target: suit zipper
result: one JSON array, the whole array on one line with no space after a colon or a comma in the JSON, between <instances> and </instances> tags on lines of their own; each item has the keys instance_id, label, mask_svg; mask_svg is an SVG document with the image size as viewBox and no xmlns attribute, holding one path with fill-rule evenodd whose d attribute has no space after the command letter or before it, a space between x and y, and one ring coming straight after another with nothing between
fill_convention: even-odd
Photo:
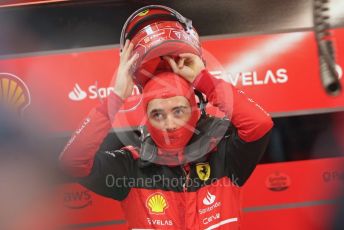
<instances>
[{"instance_id":1,"label":"suit zipper","mask_svg":"<svg viewBox=\"0 0 344 230\"><path fill-rule=\"evenodd\" d=\"M182 169L185 177L185 181L183 185L183 192L187 192L188 188L188 186L187 188L188 183L190 176L189 178L190 170L188 174L184 168L184 166L181 166Z\"/></svg>"}]
</instances>

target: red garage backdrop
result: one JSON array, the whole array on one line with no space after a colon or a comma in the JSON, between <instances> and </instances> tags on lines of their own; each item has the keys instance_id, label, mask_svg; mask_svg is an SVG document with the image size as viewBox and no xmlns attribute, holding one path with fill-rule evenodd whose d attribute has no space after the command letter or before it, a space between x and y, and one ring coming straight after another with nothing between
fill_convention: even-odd
<instances>
[{"instance_id":1,"label":"red garage backdrop","mask_svg":"<svg viewBox=\"0 0 344 230\"><path fill-rule=\"evenodd\" d=\"M205 40L202 44L209 69L215 76L220 77L242 89L275 116L282 114L310 113L317 111L340 110L344 105L344 94L334 97L327 95L322 86L320 76L319 63L314 33L310 32L286 33L217 40ZM0 62L1 77L6 73L14 75L24 81L30 91L31 103L26 112L27 116L44 114L44 120L50 129L57 132L74 130L80 121L92 107L96 105L99 99L106 97L109 91L110 81L115 72L119 62L118 48L93 51L78 51L66 53L41 55L4 60ZM118 114L114 127L133 126L139 125L137 118L141 115L143 109L139 107L132 111ZM344 29L334 30L338 61L338 71L343 74L340 66L344 67ZM127 109L137 104L141 98L136 87L133 98L129 98L130 102L124 105Z\"/></svg>"},{"instance_id":2,"label":"red garage backdrop","mask_svg":"<svg viewBox=\"0 0 344 230\"><path fill-rule=\"evenodd\" d=\"M309 31L223 39L207 39L202 42L209 69L216 77L220 77L242 89L274 116L344 110L344 94L334 97L326 94L321 83L318 56L314 33ZM39 117L42 123L56 134L71 133L92 107L96 105L101 98L105 98L111 89L109 84L119 62L117 47L107 49L77 50L66 53L43 53L32 56L25 56L0 60L0 75L2 91L11 92L12 82L20 82L25 85L28 92L23 94L29 104L23 114L28 117ZM330 220L336 197L333 193L342 182L344 173L339 164L344 160L340 158L260 165L244 188L244 216L243 229L325 229ZM125 228L124 218L118 202L100 197L78 185L72 184L61 187L58 196L68 216L64 225L72 225L77 228L102 229ZM113 127L117 128L140 125L136 117L141 117L143 110L139 107L132 111L118 114ZM335 29L334 34L340 80L343 86L342 69L344 65L344 29ZM140 96L136 88L123 109L129 109L139 102ZM209 113L214 113L215 108L208 107Z\"/></svg>"}]
</instances>

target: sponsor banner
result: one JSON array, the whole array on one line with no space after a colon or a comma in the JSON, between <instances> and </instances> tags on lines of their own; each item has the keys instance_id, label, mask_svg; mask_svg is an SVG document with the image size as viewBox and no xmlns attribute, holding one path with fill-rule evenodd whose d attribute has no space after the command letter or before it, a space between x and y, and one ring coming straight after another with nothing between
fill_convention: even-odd
<instances>
[{"instance_id":1,"label":"sponsor banner","mask_svg":"<svg viewBox=\"0 0 344 230\"><path fill-rule=\"evenodd\" d=\"M344 183L344 158L334 158L330 159L325 159L258 165L256 169L246 184L243 188L243 216L242 229L279 229L283 230L292 229L329 229L332 224L333 218L337 209L338 199L344 195L342 194Z\"/></svg>"},{"instance_id":2,"label":"sponsor banner","mask_svg":"<svg viewBox=\"0 0 344 230\"><path fill-rule=\"evenodd\" d=\"M56 192L56 196L59 200L62 210L64 216L66 217L62 225L66 226L69 225L73 225L83 223L107 222L115 220L123 220L125 219L121 208L120 203L112 199L105 198L94 193L82 186L78 184L66 184L59 187ZM125 226L125 224L116 224L116 227Z\"/></svg>"},{"instance_id":3,"label":"sponsor banner","mask_svg":"<svg viewBox=\"0 0 344 230\"><path fill-rule=\"evenodd\" d=\"M290 203L310 201L327 200L335 199L342 194L339 194L344 185L344 158L340 157L341 158L321 159L282 163L266 164L258 165L253 174L243 188L244 200L243 207L252 207Z\"/></svg>"},{"instance_id":4,"label":"sponsor banner","mask_svg":"<svg viewBox=\"0 0 344 230\"><path fill-rule=\"evenodd\" d=\"M288 33L235 38L207 40L202 42L204 56L208 68L215 76L231 83L243 90L269 112L274 113L286 113L293 112L344 108L344 93L336 97L326 95L321 83L317 49L313 32L295 32ZM4 60L0 60L0 72L5 72L19 77L28 87L31 97L31 102L26 112L41 121L54 131L70 131L75 129L80 121L100 100L104 100L112 90L110 82L116 71L119 61L118 48L85 52L74 52L63 54L55 54ZM134 87L133 96L128 98L115 120L114 127L136 126L140 124L143 112L140 102L142 98L139 92L139 87ZM343 74L344 34L343 29L334 30L335 44L338 60L338 71ZM208 112L215 114L217 109L209 106Z\"/></svg>"},{"instance_id":5,"label":"sponsor banner","mask_svg":"<svg viewBox=\"0 0 344 230\"><path fill-rule=\"evenodd\" d=\"M207 41L203 43L203 48L211 52L224 67L220 70L219 64L213 65L215 61L209 62L209 68L215 74L242 89L270 113L285 113L299 111L307 111L332 108L344 108L344 93L337 97L328 96L324 90L321 82L318 55L314 32L296 32L294 33L288 33L272 35L266 35L228 39L227 40ZM341 76L341 82L343 86L343 73L342 69L344 65L344 48L340 44L344 39L344 29L337 29L334 34L334 43L336 48L338 65L337 69Z\"/></svg>"}]
</instances>

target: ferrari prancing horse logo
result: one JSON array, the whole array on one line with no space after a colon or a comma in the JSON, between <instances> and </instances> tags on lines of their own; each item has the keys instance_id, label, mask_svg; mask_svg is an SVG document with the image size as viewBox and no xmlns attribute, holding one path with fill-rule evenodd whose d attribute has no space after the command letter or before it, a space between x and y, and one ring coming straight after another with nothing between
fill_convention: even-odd
<instances>
[{"instance_id":1,"label":"ferrari prancing horse logo","mask_svg":"<svg viewBox=\"0 0 344 230\"><path fill-rule=\"evenodd\" d=\"M137 15L141 17L146 15L149 11L149 9L146 9L144 10Z\"/></svg>"},{"instance_id":2,"label":"ferrari prancing horse logo","mask_svg":"<svg viewBox=\"0 0 344 230\"><path fill-rule=\"evenodd\" d=\"M199 163L197 164L196 165L196 171L199 178L204 181L208 180L210 176L210 167L209 163Z\"/></svg>"}]
</instances>

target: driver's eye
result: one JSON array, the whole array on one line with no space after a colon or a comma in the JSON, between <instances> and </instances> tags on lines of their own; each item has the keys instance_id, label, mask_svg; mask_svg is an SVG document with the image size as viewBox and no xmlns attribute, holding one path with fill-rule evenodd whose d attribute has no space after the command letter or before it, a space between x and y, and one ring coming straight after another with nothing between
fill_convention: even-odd
<instances>
[{"instance_id":1,"label":"driver's eye","mask_svg":"<svg viewBox=\"0 0 344 230\"><path fill-rule=\"evenodd\" d=\"M162 113L157 112L153 114L152 117L154 120L160 121L164 119L164 114Z\"/></svg>"},{"instance_id":2,"label":"driver's eye","mask_svg":"<svg viewBox=\"0 0 344 230\"><path fill-rule=\"evenodd\" d=\"M174 115L178 117L179 117L183 115L185 111L182 109L178 109L174 110Z\"/></svg>"}]
</instances>

